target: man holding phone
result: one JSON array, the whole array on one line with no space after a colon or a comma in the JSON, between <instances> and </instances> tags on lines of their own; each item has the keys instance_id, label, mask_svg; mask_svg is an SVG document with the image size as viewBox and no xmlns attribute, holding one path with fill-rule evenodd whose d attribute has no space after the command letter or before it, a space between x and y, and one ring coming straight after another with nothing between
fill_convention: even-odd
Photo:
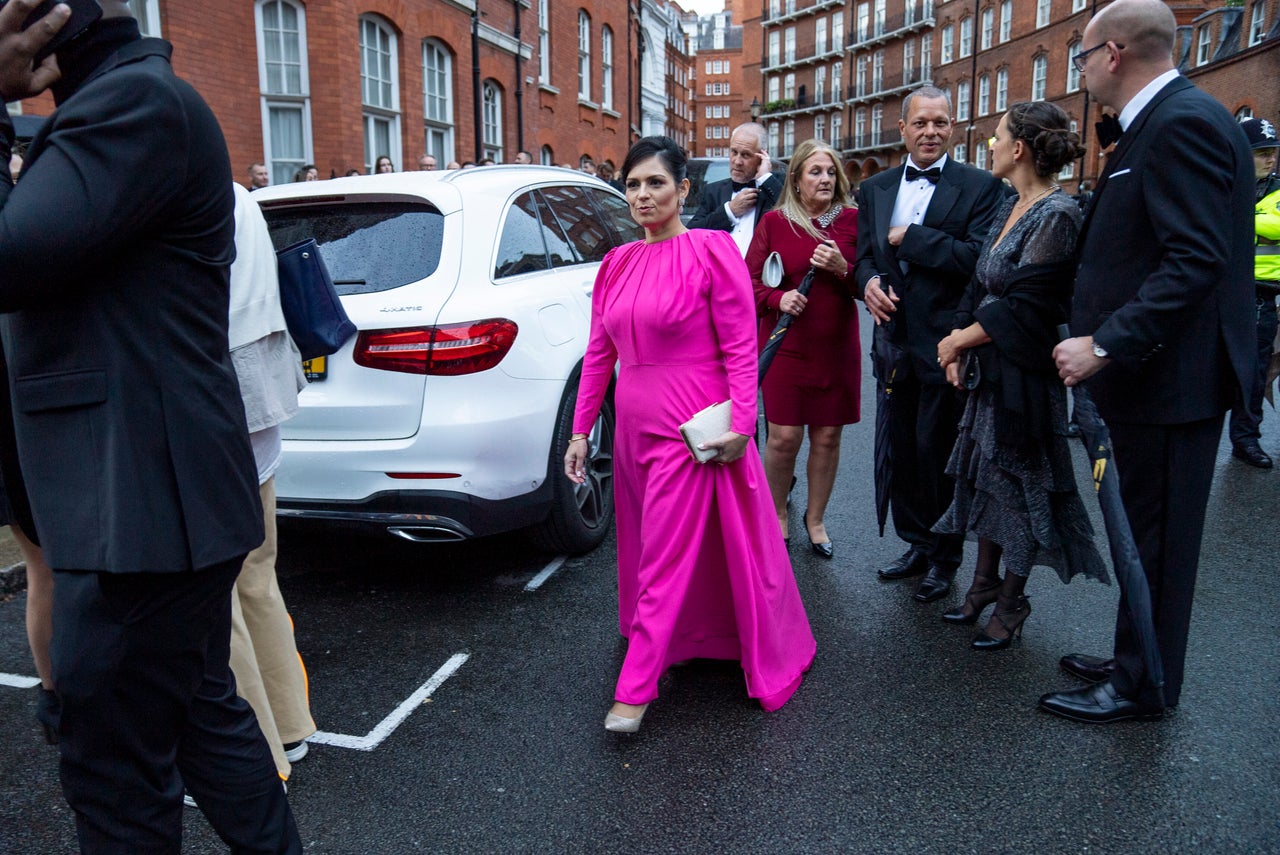
<instances>
[{"instance_id":1,"label":"man holding phone","mask_svg":"<svg viewBox=\"0 0 1280 855\"><path fill-rule=\"evenodd\" d=\"M703 189L699 207L687 227L729 231L744 258L756 227L765 213L774 207L782 191L782 180L771 173L771 162L765 150L767 130L759 123L746 123L734 128L730 138L730 178L708 184Z\"/></svg>"},{"instance_id":2,"label":"man holding phone","mask_svg":"<svg viewBox=\"0 0 1280 855\"><path fill-rule=\"evenodd\" d=\"M167 42L142 38L125 0L73 0L37 9L37 0L10 0L0 10L0 96L11 102L51 88L57 108L32 142L19 183L0 180L0 322L14 406L13 430L41 545L55 574L53 662L55 688L61 699L60 751L63 792L76 814L80 848L86 852L167 852L180 850L184 784L233 852L301 852L300 840L267 745L247 704L236 697L228 662L230 590L246 554L264 539L256 472L227 343L228 268L233 256L232 176L224 140L213 114L195 91L172 73ZM8 154L14 133L6 112L0 115L0 154Z\"/></svg>"}]
</instances>

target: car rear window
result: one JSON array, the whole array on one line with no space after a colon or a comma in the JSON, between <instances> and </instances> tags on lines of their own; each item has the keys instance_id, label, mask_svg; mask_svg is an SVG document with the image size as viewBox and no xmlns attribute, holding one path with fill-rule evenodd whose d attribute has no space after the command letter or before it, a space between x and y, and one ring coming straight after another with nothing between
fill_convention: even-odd
<instances>
[{"instance_id":1,"label":"car rear window","mask_svg":"<svg viewBox=\"0 0 1280 855\"><path fill-rule=\"evenodd\" d=\"M443 241L444 216L431 205L405 202L344 202L269 209L264 211L276 250L308 238L315 237L339 295L375 293L402 286L429 277L438 267Z\"/></svg>"}]
</instances>

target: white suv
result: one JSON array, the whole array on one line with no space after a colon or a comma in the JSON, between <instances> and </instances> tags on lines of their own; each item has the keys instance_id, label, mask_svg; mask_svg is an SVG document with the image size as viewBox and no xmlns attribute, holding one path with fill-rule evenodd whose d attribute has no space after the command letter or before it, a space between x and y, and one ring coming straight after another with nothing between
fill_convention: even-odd
<instances>
[{"instance_id":1,"label":"white suv","mask_svg":"<svg viewBox=\"0 0 1280 855\"><path fill-rule=\"evenodd\" d=\"M567 443L590 320L590 295L599 263L609 248L641 237L622 195L590 176L555 167L497 166L445 172L410 172L281 185L256 191L277 248L315 236L342 301L360 332L337 353L307 365L310 384L301 397L301 412L283 426L284 460L277 474L278 516L381 529L415 542L453 541L527 527L540 547L569 554L587 551L603 541L613 517L613 412L607 403L590 436L591 457L587 482L577 487L562 476L561 458Z\"/></svg>"}]
</instances>

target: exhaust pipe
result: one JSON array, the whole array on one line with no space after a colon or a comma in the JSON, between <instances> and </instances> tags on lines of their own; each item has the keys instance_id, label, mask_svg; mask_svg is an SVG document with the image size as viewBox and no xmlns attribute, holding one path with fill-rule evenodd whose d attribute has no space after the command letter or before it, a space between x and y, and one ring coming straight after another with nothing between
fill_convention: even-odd
<instances>
[{"instance_id":1,"label":"exhaust pipe","mask_svg":"<svg viewBox=\"0 0 1280 855\"><path fill-rule=\"evenodd\" d=\"M413 543L435 543L458 542L466 540L467 536L457 530L441 526L429 525L425 526L396 526L386 529L391 534Z\"/></svg>"}]
</instances>

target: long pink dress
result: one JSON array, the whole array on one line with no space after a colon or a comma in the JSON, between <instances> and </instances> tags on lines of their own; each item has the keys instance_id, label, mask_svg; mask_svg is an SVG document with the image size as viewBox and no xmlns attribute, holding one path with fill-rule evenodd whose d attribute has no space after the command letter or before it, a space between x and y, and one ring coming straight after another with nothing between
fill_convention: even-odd
<instances>
[{"instance_id":1,"label":"long pink dress","mask_svg":"<svg viewBox=\"0 0 1280 855\"><path fill-rule=\"evenodd\" d=\"M603 260L595 283L590 341L582 374L573 430L586 433L594 423L616 361L621 365L616 391L615 492L617 515L620 631L629 643L614 698L622 703L646 704L658 696L658 679L673 662L694 658L741 660L749 695L772 711L790 699L817 650L775 516L757 449L749 442L745 457L728 465L695 463L683 443L677 427L697 411L731 397L732 431L751 436L757 424L756 316L751 281L735 244L725 231L693 230L658 243L636 242L615 248Z\"/></svg>"}]
</instances>

